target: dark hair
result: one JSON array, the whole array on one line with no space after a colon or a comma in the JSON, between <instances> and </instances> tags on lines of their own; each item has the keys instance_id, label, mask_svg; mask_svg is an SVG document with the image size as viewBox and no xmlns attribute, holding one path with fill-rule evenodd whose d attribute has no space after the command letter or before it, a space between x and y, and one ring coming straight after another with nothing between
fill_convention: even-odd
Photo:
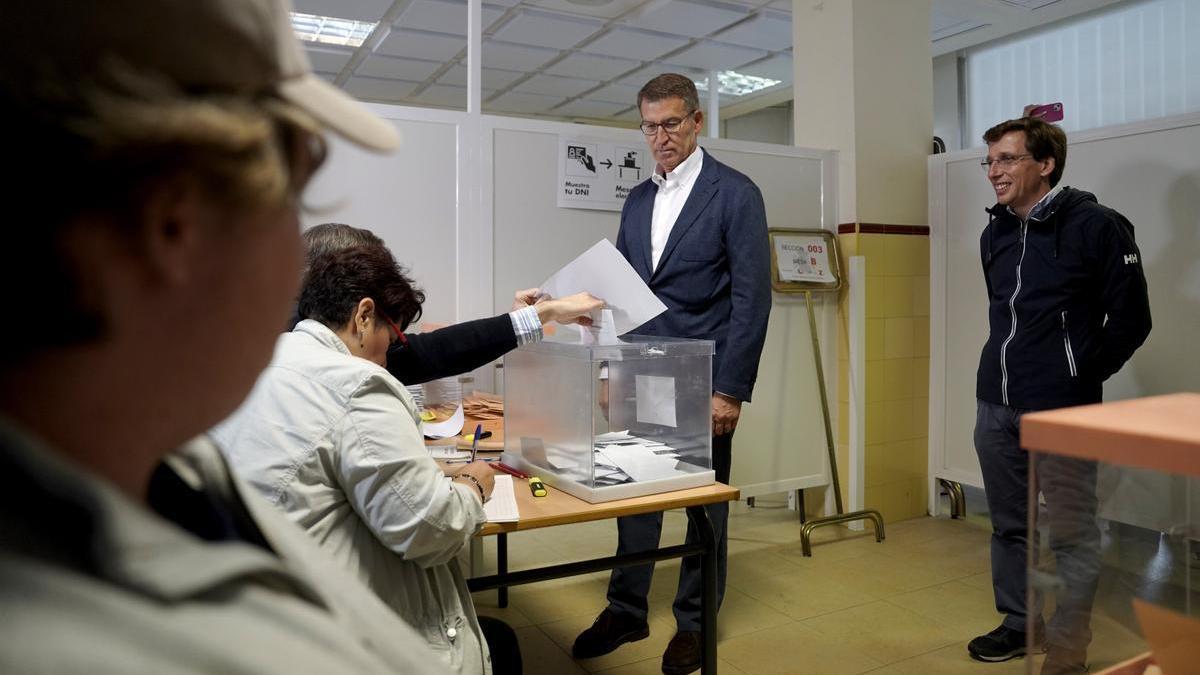
<instances>
[{"instance_id":1,"label":"dark hair","mask_svg":"<svg viewBox=\"0 0 1200 675\"><path fill-rule=\"evenodd\" d=\"M1061 178L1066 163L1067 141L1065 132L1059 127L1037 118L1023 117L1003 122L992 127L983 134L983 140L989 145L998 141L1006 134L1016 131L1024 132L1026 151L1032 155L1035 160L1041 161L1052 157L1055 161L1055 166L1048 178L1050 187L1056 186Z\"/></svg>"},{"instance_id":2,"label":"dark hair","mask_svg":"<svg viewBox=\"0 0 1200 675\"><path fill-rule=\"evenodd\" d=\"M384 242L371 231L346 224L338 223L323 223L304 231L301 235L306 247L305 262L305 269L309 267L316 258L326 254L356 246L385 246Z\"/></svg>"},{"instance_id":3,"label":"dark hair","mask_svg":"<svg viewBox=\"0 0 1200 675\"><path fill-rule=\"evenodd\" d=\"M304 278L299 299L298 313L301 319L313 319L335 330L344 326L352 317L359 302L368 297L374 301L378 310L404 330L419 317L425 297L384 246L358 246L327 253L314 259Z\"/></svg>"},{"instance_id":4,"label":"dark hair","mask_svg":"<svg viewBox=\"0 0 1200 675\"><path fill-rule=\"evenodd\" d=\"M640 89L637 98L637 105L640 111L643 100L653 102L673 97L677 97L683 100L685 106L691 111L699 110L699 98L695 83L689 78L683 75L674 73L666 73L653 78Z\"/></svg>"}]
</instances>

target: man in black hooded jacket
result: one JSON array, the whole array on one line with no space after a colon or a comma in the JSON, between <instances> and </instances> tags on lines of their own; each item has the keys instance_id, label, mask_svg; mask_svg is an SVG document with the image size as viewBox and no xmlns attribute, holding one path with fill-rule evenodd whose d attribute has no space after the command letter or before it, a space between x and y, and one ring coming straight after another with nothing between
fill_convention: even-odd
<instances>
[{"instance_id":1,"label":"man in black hooded jacket","mask_svg":"<svg viewBox=\"0 0 1200 675\"><path fill-rule=\"evenodd\" d=\"M983 348L977 378L977 415L975 438L993 527L991 557L996 608L1006 616L999 628L970 642L968 652L979 661L1003 661L1026 653L1026 644L1045 645L1048 653L1042 672L1083 672L1090 639L1090 615L1099 575L1100 532L1096 522L1096 463L1047 455L1038 459L1036 482L1047 504L1044 519L1060 580L1054 617L1043 627L1040 596L1033 607L1026 607L1026 570L1029 457L1019 446L1019 420L1025 412L1101 402L1103 382L1118 371L1150 334L1151 322L1146 282L1131 223L1119 213L1099 204L1093 194L1058 185L1066 162L1066 134L1059 128L1038 119L1026 117L997 124L983 135L989 151L983 164L998 199L979 243L989 302L989 337Z\"/></svg>"}]
</instances>

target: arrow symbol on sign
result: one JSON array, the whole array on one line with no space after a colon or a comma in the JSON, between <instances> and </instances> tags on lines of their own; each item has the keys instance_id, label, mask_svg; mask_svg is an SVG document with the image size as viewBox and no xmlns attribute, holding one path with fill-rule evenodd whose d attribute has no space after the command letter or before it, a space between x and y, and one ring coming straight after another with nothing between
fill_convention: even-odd
<instances>
[{"instance_id":1,"label":"arrow symbol on sign","mask_svg":"<svg viewBox=\"0 0 1200 675\"><path fill-rule=\"evenodd\" d=\"M604 160L606 161L599 163L606 166L606 168L611 169L613 162L609 159Z\"/></svg>"}]
</instances>

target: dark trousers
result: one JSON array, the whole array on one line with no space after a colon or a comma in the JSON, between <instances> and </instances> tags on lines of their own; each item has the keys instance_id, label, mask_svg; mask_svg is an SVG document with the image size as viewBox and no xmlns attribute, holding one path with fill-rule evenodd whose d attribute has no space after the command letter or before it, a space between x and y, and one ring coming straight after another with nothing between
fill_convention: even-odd
<instances>
[{"instance_id":1,"label":"dark trousers","mask_svg":"<svg viewBox=\"0 0 1200 675\"><path fill-rule=\"evenodd\" d=\"M1045 500L1045 510L1036 518L1034 542L1038 528L1046 531L1056 567L1055 613L1046 627L1047 644L1083 653L1091 641L1090 616L1100 570L1100 533L1096 517L1098 505L1096 494L1097 466L1095 462L1039 453L1035 459L1035 485ZM1032 618L1034 631L1042 625L1042 596L1035 588L1032 607L1027 607L1027 555L1029 539L1030 455L1019 447L1019 421L1026 410L978 401L974 440L981 467L993 529L991 540L992 580L997 611L1006 615L1003 624L1014 630L1027 631ZM1035 544L1034 563L1039 555Z\"/></svg>"},{"instance_id":2,"label":"dark trousers","mask_svg":"<svg viewBox=\"0 0 1200 675\"><path fill-rule=\"evenodd\" d=\"M608 590L609 609L614 612L633 616L644 621L648 614L648 595L654 568L654 562L641 565L613 569ZM701 562L699 556L689 556L682 559L678 588L673 607L678 631L699 631L701 626ZM659 546L662 524L662 512L618 518L618 555L655 549ZM724 595L727 563L727 537L728 503L722 502L705 507L713 528L717 544L717 590L718 608ZM717 482L728 483L731 465L732 433L712 438L712 460ZM689 519L686 541L690 543L699 539Z\"/></svg>"},{"instance_id":3,"label":"dark trousers","mask_svg":"<svg viewBox=\"0 0 1200 675\"><path fill-rule=\"evenodd\" d=\"M478 616L480 627L489 650L494 675L522 675L523 665L517 637L514 630L504 622L492 617Z\"/></svg>"}]
</instances>

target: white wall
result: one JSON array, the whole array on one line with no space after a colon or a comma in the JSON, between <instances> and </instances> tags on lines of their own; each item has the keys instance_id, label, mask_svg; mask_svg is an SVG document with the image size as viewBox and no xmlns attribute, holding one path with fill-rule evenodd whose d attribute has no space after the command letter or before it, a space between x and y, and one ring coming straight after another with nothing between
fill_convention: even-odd
<instances>
[{"instance_id":1,"label":"white wall","mask_svg":"<svg viewBox=\"0 0 1200 675\"><path fill-rule=\"evenodd\" d=\"M740 116L721 120L721 137L733 140L740 140L783 145L792 145L792 102L762 109Z\"/></svg>"},{"instance_id":2,"label":"white wall","mask_svg":"<svg viewBox=\"0 0 1200 675\"><path fill-rule=\"evenodd\" d=\"M939 137L945 142L947 151L952 152L962 148L959 102L958 56L952 53L933 58L933 87L934 135Z\"/></svg>"}]
</instances>

